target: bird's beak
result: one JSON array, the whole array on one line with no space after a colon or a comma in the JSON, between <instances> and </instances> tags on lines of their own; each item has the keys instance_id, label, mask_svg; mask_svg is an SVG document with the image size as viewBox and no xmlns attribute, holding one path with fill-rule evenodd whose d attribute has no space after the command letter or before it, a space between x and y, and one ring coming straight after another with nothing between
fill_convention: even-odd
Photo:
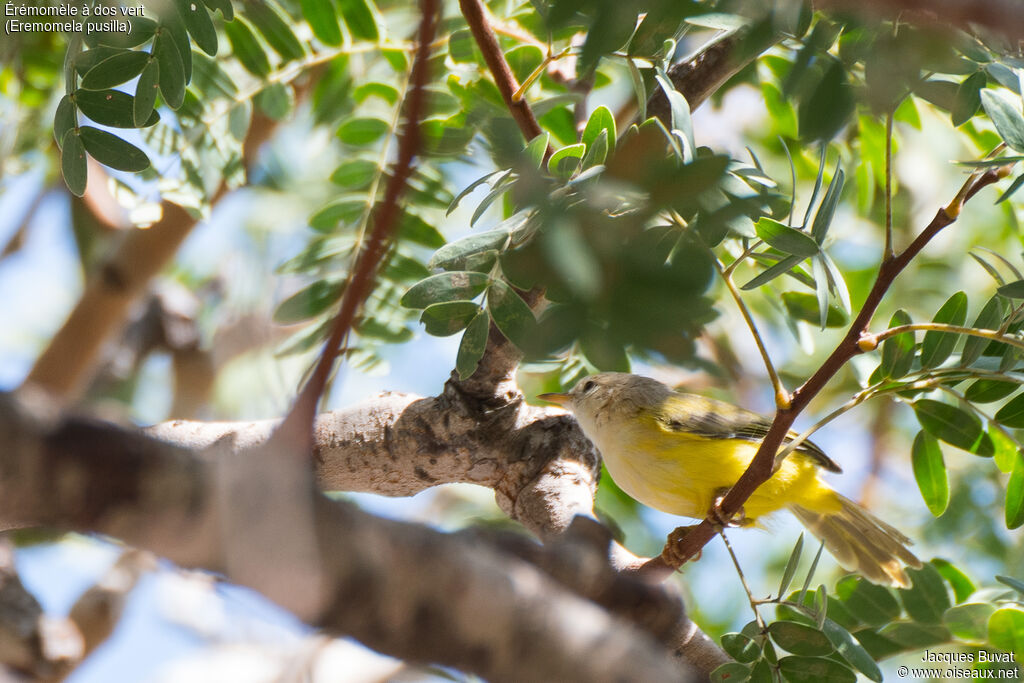
<instances>
[{"instance_id":1,"label":"bird's beak","mask_svg":"<svg viewBox=\"0 0 1024 683\"><path fill-rule=\"evenodd\" d=\"M546 393L538 395L538 398L544 401L557 404L564 407L571 401L571 396L567 393Z\"/></svg>"}]
</instances>

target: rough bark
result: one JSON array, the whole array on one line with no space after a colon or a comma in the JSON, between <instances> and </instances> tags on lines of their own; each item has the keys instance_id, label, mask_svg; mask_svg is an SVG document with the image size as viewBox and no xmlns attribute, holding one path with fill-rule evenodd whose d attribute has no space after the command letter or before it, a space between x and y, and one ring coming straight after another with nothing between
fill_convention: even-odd
<instances>
[{"instance_id":1,"label":"rough bark","mask_svg":"<svg viewBox=\"0 0 1024 683\"><path fill-rule=\"evenodd\" d=\"M336 635L351 635L374 648L414 662L439 662L498 681L544 680L587 681L646 680L683 680L688 677L652 636L563 589L534 566L490 546L414 524L378 519L349 504L331 501L309 489L310 529L316 554L290 554L298 546L284 539L244 538L245 529L266 527L264 518L282 514L279 506L264 505L281 481L277 476L236 477L231 471L264 464L220 452L223 442L201 452L174 446L138 432L92 420L54 415L50 406L29 395L23 400L0 395L0 438L7 445L0 455L0 519L110 535L185 565L224 573L227 578L267 594L286 607L308 611L307 584L293 580L288 591L281 591L282 579L316 573L326 585L308 622ZM238 573L230 551L248 540L269 560L268 570ZM305 531L286 523L279 527L292 534Z\"/></svg>"}]
</instances>

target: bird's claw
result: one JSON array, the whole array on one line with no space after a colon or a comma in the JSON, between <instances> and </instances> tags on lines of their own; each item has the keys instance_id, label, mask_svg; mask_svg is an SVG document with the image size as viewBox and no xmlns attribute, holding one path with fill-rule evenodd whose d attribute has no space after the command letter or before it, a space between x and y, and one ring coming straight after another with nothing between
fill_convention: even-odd
<instances>
[{"instance_id":1,"label":"bird's claw","mask_svg":"<svg viewBox=\"0 0 1024 683\"><path fill-rule=\"evenodd\" d=\"M725 528L731 528L744 526L747 522L745 513L745 509L741 506L734 515L729 515L721 508L726 495L724 492L715 496L709 514L709 520L716 526L716 531L720 531Z\"/></svg>"},{"instance_id":2,"label":"bird's claw","mask_svg":"<svg viewBox=\"0 0 1024 683\"><path fill-rule=\"evenodd\" d=\"M668 565L677 570L683 564L690 560L699 560L703 552L699 550L693 557L683 550L683 545L686 537L695 526L687 526L674 529L669 535L661 555L662 560Z\"/></svg>"}]
</instances>

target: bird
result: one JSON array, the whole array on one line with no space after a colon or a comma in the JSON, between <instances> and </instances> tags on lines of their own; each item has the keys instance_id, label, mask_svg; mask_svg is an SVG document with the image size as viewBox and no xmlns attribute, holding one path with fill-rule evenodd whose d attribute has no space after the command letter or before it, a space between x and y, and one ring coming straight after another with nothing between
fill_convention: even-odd
<instances>
[{"instance_id":1,"label":"bird","mask_svg":"<svg viewBox=\"0 0 1024 683\"><path fill-rule=\"evenodd\" d=\"M768 418L728 403L693 394L677 392L656 379L629 373L607 372L584 377L567 393L543 393L537 398L560 405L572 413L584 433L600 453L613 480L626 493L644 505L675 515L695 518L714 517L722 495L737 482L753 458L772 422ZM907 548L912 540L855 502L833 490L821 477L826 472L840 473L842 469L815 444L805 439L777 467L771 478L752 492L735 523L741 526L761 525L761 519L787 507L846 570L857 572L875 584L903 587L911 586L904 566L919 568L922 562ZM796 433L789 432L786 443L796 439Z\"/></svg>"}]
</instances>

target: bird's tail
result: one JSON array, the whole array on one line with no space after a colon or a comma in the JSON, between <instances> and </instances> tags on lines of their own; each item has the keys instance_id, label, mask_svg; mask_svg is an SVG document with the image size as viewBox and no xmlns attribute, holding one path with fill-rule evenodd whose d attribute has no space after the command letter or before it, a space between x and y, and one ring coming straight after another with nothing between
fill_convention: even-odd
<instances>
[{"instance_id":1,"label":"bird's tail","mask_svg":"<svg viewBox=\"0 0 1024 683\"><path fill-rule=\"evenodd\" d=\"M858 572L873 583L903 587L910 587L910 582L902 565L918 568L922 563L906 548L912 541L899 531L873 515L861 506L848 498L835 494L840 504L839 511L824 513L794 505L789 508L808 530L824 543L825 547L845 569Z\"/></svg>"}]
</instances>

